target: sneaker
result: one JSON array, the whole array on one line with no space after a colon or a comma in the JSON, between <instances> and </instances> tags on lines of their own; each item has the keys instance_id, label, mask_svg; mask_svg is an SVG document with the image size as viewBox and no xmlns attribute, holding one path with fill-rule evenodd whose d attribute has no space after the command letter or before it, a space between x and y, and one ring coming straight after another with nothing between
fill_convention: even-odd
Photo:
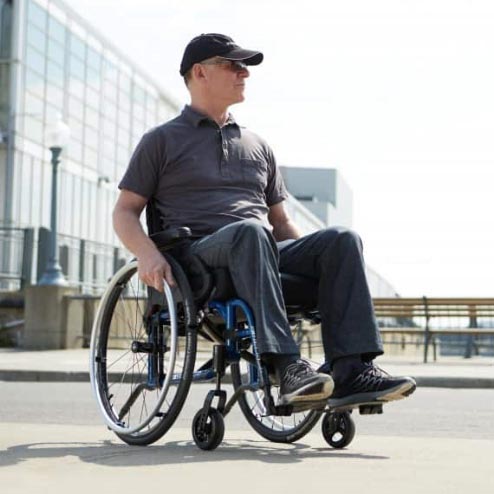
<instances>
[{"instance_id":1,"label":"sneaker","mask_svg":"<svg viewBox=\"0 0 494 494\"><path fill-rule=\"evenodd\" d=\"M407 397L415 391L416 387L416 383L414 379L410 377L393 377L375 365L371 362L362 364L363 366L356 375L355 373L347 379L340 380L336 380L335 385L335 390L328 402L330 408L355 407L359 405L381 403L401 399Z\"/></svg>"},{"instance_id":2,"label":"sneaker","mask_svg":"<svg viewBox=\"0 0 494 494\"><path fill-rule=\"evenodd\" d=\"M280 400L280 404L294 404L308 402L314 402L326 400L332 393L334 386L333 379L329 375L316 372L309 363L301 359L299 359L288 365L283 372L281 379L280 388L281 395Z\"/></svg>"}]
</instances>

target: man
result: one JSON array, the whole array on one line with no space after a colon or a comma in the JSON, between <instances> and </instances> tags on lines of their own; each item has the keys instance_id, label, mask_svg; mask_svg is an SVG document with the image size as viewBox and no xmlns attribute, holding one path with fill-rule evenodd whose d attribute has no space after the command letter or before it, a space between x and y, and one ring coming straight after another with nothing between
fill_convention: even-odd
<instances>
[{"instance_id":1,"label":"man","mask_svg":"<svg viewBox=\"0 0 494 494\"><path fill-rule=\"evenodd\" d=\"M392 378L373 365L372 359L383 352L365 276L361 241L355 233L341 228L328 229L303 237L284 209L286 190L271 149L261 138L237 124L228 110L231 105L242 102L249 67L262 63L263 53L240 48L230 37L218 34L203 34L193 39L186 47L180 69L192 99L180 116L146 133L136 149L120 185L121 192L113 214L115 231L128 249L137 256L141 280L159 291L163 291L163 278L173 287L174 281L170 267L144 232L139 221L139 216L149 200L154 199L163 227L189 226L197 238L190 249L209 267L228 267L239 297L249 304L254 313L259 351L263 360L278 373L282 403L327 400L334 406L351 406L376 400L387 401L404 397L416 388L412 378ZM326 359L325 372L316 372L301 358L286 318L279 277L280 271L314 278L319 284L318 298L322 321L322 335Z\"/></svg>"}]
</instances>

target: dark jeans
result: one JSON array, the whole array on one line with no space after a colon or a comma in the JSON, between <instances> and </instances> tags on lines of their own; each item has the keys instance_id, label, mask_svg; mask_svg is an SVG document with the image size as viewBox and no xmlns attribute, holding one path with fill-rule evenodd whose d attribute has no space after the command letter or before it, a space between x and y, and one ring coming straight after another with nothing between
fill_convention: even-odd
<instances>
[{"instance_id":1,"label":"dark jeans","mask_svg":"<svg viewBox=\"0 0 494 494\"><path fill-rule=\"evenodd\" d=\"M361 240L354 232L343 228L328 228L300 238L277 243L268 229L253 221L246 220L231 224L195 242L192 246L192 252L197 255L210 267L227 267L239 297L245 300L253 310L260 353L274 353L291 354L298 353L286 316L281 288L279 272L302 275L318 280L318 305L322 320L321 329L326 361L330 362L336 358L349 355L364 354L371 356L382 354L382 347L365 274Z\"/></svg>"}]
</instances>

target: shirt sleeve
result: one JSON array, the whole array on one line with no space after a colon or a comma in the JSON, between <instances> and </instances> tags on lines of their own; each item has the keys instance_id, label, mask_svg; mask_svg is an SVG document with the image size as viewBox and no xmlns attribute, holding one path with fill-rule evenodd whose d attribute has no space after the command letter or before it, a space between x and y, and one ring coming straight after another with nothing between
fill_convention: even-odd
<instances>
[{"instance_id":1,"label":"shirt sleeve","mask_svg":"<svg viewBox=\"0 0 494 494\"><path fill-rule=\"evenodd\" d=\"M274 154L269 147L267 153L268 175L267 185L265 190L266 202L267 206L270 207L281 202L286 199L288 196L287 190L282 176L276 161Z\"/></svg>"},{"instance_id":2,"label":"shirt sleeve","mask_svg":"<svg viewBox=\"0 0 494 494\"><path fill-rule=\"evenodd\" d=\"M155 194L159 180L160 170L164 161L164 156L163 143L160 134L155 130L147 133L142 137L135 150L131 158L127 169L119 184L119 189L124 189L129 190L149 199Z\"/></svg>"}]
</instances>

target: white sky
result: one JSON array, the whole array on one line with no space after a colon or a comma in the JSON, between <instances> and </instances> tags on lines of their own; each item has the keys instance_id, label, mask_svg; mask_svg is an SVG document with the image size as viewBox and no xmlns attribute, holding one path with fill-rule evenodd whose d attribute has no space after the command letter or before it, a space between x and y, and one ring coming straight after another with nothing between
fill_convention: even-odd
<instances>
[{"instance_id":1,"label":"white sky","mask_svg":"<svg viewBox=\"0 0 494 494\"><path fill-rule=\"evenodd\" d=\"M402 296L494 296L494 216L492 195L494 184L494 2L487 0L333 0L280 1L259 0L64 0L154 78L179 102L187 103L187 93L177 70L185 46L192 37L203 32L219 32L232 36L241 46L262 50L266 56L263 64L251 69L246 102L231 109L238 121L265 137L272 146L280 164L302 166L325 166L338 168L354 192L354 228L363 236L367 262L394 285Z\"/></svg>"}]
</instances>

